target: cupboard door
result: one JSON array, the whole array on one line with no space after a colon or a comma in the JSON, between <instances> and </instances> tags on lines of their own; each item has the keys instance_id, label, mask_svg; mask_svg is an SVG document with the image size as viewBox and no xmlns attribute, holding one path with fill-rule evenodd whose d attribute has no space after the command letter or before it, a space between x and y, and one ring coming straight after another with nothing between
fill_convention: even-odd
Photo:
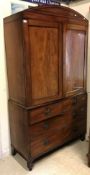
<instances>
[{"instance_id":1,"label":"cupboard door","mask_svg":"<svg viewBox=\"0 0 90 175\"><path fill-rule=\"evenodd\" d=\"M58 98L62 96L62 70L60 69L61 63L61 58L59 52L58 39L60 35L59 33L58 26L56 27L53 26L55 25L49 26L45 26L45 24L42 26L38 26L42 24L40 23L41 24L29 26L29 32L30 46L30 50L31 56L30 54L31 60L31 82L32 100L32 104L38 104L44 102L46 102L52 99ZM60 83L59 81L60 79Z\"/></svg>"},{"instance_id":2,"label":"cupboard door","mask_svg":"<svg viewBox=\"0 0 90 175\"><path fill-rule=\"evenodd\" d=\"M85 52L86 36L85 27L81 26L73 25L65 25L64 28L64 57L63 64L64 62L63 77L63 87L64 95L68 96L69 95L78 93L76 92L81 92L85 90L85 81L84 77L85 73L85 56L86 58Z\"/></svg>"}]
</instances>

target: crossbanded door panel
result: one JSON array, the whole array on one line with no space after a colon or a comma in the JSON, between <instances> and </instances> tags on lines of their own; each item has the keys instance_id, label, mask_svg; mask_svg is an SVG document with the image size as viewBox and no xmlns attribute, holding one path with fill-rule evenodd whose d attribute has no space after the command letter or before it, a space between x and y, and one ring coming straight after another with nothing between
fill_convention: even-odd
<instances>
[{"instance_id":1,"label":"crossbanded door panel","mask_svg":"<svg viewBox=\"0 0 90 175\"><path fill-rule=\"evenodd\" d=\"M31 58L31 83L32 99L32 103L35 104L50 101L50 100L60 98L62 95L62 71L61 69L60 71L61 62L61 58L59 52L59 38L60 34L59 33L59 29L57 25L54 26L53 24L50 26L44 24L43 26L39 26L39 23L38 25L30 26L29 27L30 48Z\"/></svg>"},{"instance_id":2,"label":"crossbanded door panel","mask_svg":"<svg viewBox=\"0 0 90 175\"><path fill-rule=\"evenodd\" d=\"M86 49L85 50L86 40L86 36L85 27L82 26L72 25L69 24L64 26L64 57L63 64L64 62L63 75L63 87L64 95L68 96L69 95L74 94L78 92L83 92L85 89L85 81L84 77L85 73L85 61L86 53L85 55Z\"/></svg>"}]
</instances>

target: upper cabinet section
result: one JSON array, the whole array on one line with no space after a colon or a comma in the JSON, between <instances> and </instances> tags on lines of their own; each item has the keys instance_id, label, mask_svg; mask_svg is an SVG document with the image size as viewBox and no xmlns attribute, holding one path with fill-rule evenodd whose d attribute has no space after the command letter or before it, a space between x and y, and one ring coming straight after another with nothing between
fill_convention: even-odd
<instances>
[{"instance_id":1,"label":"upper cabinet section","mask_svg":"<svg viewBox=\"0 0 90 175\"><path fill-rule=\"evenodd\" d=\"M49 5L49 6L34 7L23 11L6 18L5 18L4 22L5 30L5 42L6 46L7 66L8 77L9 93L9 99L10 99L26 107L30 107L36 105L40 105L52 101L64 98L66 96L68 96L86 91L86 57L88 21L81 15L77 12L69 8L60 6Z\"/></svg>"}]
</instances>

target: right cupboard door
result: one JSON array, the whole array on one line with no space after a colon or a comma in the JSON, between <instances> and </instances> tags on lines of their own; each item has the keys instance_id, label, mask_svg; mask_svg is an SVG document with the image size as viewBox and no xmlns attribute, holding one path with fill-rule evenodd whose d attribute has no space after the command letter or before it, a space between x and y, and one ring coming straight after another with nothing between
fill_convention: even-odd
<instances>
[{"instance_id":1,"label":"right cupboard door","mask_svg":"<svg viewBox=\"0 0 90 175\"><path fill-rule=\"evenodd\" d=\"M86 65L86 42L87 44L86 37L86 28L83 26L76 25L70 24L66 24L68 25L64 25L63 36L63 57L64 55L63 63L63 92L64 96L67 96L75 94L78 92L83 92L85 89L85 83Z\"/></svg>"}]
</instances>

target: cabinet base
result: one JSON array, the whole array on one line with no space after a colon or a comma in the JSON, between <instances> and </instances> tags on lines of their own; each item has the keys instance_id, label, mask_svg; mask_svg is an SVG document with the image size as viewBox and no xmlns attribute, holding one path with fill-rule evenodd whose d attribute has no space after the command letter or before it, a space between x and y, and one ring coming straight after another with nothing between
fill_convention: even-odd
<instances>
[{"instance_id":1,"label":"cabinet base","mask_svg":"<svg viewBox=\"0 0 90 175\"><path fill-rule=\"evenodd\" d=\"M11 148L11 153L14 157L17 153L17 152L13 146Z\"/></svg>"},{"instance_id":2,"label":"cabinet base","mask_svg":"<svg viewBox=\"0 0 90 175\"><path fill-rule=\"evenodd\" d=\"M30 171L32 170L33 164L33 160L29 160L28 162L27 160L27 166Z\"/></svg>"},{"instance_id":3,"label":"cabinet base","mask_svg":"<svg viewBox=\"0 0 90 175\"><path fill-rule=\"evenodd\" d=\"M80 140L83 141L85 140L85 134L80 136Z\"/></svg>"}]
</instances>

